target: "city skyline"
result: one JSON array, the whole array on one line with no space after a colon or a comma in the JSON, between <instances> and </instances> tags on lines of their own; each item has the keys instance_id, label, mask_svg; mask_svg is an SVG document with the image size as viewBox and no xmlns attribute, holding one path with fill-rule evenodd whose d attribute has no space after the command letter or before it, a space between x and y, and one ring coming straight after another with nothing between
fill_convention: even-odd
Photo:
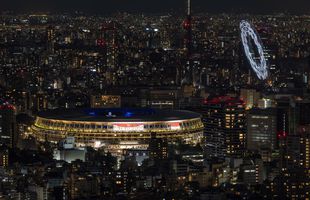
<instances>
[{"instance_id":1,"label":"city skyline","mask_svg":"<svg viewBox=\"0 0 310 200\"><path fill-rule=\"evenodd\" d=\"M310 14L307 14L309 3L303 0L284 2L263 0L259 1L231 0L207 1L199 0L144 1L140 0L91 1L73 0L61 1L33 0L27 1L14 0L4 2L0 10L11 10L0 12L0 200L73 200L100 199L123 200L164 199L187 200L276 200L280 199L309 200L310 194Z\"/></svg>"}]
</instances>

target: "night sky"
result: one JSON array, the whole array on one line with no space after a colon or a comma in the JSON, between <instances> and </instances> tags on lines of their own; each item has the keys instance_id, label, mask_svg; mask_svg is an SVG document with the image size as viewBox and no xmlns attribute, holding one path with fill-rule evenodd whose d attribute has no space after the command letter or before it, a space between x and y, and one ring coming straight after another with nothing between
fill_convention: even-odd
<instances>
[{"instance_id":1,"label":"night sky","mask_svg":"<svg viewBox=\"0 0 310 200\"><path fill-rule=\"evenodd\" d=\"M185 0L0 0L1 4L0 9L3 10L36 11L71 11L78 10L90 13L96 13L101 14L111 12L121 11L153 13L153 12L182 11L185 9ZM192 0L194 9L194 11L200 12L204 11L216 13L219 12L239 12L262 13L284 12L288 11L294 13L310 13L310 0Z\"/></svg>"}]
</instances>

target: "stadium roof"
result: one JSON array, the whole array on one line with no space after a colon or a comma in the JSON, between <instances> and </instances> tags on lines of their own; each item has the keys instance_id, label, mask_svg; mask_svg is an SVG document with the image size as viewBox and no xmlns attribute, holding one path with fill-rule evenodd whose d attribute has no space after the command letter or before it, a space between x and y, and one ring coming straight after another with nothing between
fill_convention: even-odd
<instances>
[{"instance_id":1,"label":"stadium roof","mask_svg":"<svg viewBox=\"0 0 310 200\"><path fill-rule=\"evenodd\" d=\"M60 120L77 121L103 122L132 122L155 121L161 121L184 120L198 118L202 116L199 114L194 112L183 110L171 110L161 109L139 108L90 108L86 109L79 108L75 109L59 109L42 111L37 116L48 119Z\"/></svg>"}]
</instances>

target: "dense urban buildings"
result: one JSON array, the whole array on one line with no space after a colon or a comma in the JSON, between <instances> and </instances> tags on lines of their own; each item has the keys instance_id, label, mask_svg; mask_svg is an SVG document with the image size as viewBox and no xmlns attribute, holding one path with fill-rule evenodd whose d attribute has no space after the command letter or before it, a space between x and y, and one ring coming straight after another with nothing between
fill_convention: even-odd
<instances>
[{"instance_id":1,"label":"dense urban buildings","mask_svg":"<svg viewBox=\"0 0 310 200\"><path fill-rule=\"evenodd\" d=\"M1 11L0 18L0 199L43 200L120 199L229 199L310 199L310 13L268 12L249 13L238 9L224 13L202 12L205 2L186 0L184 5L165 12L138 12L134 11L97 13L75 11L47 12L43 10L11 11ZM259 76L253 66L259 66L263 63L266 68L263 76ZM71 8L79 5L78 1L68 4ZM250 26L243 27L241 22L247 22ZM167 6L174 3L169 1ZM160 0L156 4L161 5Z\"/></svg>"}]
</instances>

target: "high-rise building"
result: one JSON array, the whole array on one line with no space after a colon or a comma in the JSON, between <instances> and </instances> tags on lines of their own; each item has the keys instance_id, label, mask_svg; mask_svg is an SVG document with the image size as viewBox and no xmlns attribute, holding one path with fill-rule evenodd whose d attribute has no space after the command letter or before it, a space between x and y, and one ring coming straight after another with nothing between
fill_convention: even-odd
<instances>
[{"instance_id":1,"label":"high-rise building","mask_svg":"<svg viewBox=\"0 0 310 200\"><path fill-rule=\"evenodd\" d=\"M298 127L301 126L306 126L310 124L310 118L308 114L310 111L310 100L303 99L297 100L291 98L289 99L287 98L277 99L278 119L278 133L284 133L287 135L298 135Z\"/></svg>"},{"instance_id":2,"label":"high-rise building","mask_svg":"<svg viewBox=\"0 0 310 200\"><path fill-rule=\"evenodd\" d=\"M297 129L297 134L292 135L288 135L286 139L286 145L284 149L283 156L282 172L278 178L279 180L274 180L275 190L275 194L280 195L284 195L286 198L293 199L305 199L305 197L309 197L309 187L310 163L310 155L309 151L310 147L310 126L308 125L306 126L299 126ZM284 190L283 194L281 194L281 190Z\"/></svg>"},{"instance_id":3,"label":"high-rise building","mask_svg":"<svg viewBox=\"0 0 310 200\"><path fill-rule=\"evenodd\" d=\"M192 24L191 7L191 0L187 0L187 14L186 18L183 23L183 27L186 31L186 34L184 40L184 46L187 51L188 55L192 54L191 53L192 43Z\"/></svg>"},{"instance_id":4,"label":"high-rise building","mask_svg":"<svg viewBox=\"0 0 310 200\"><path fill-rule=\"evenodd\" d=\"M272 182L270 186L272 192L273 198L271 199L309 199L310 190L309 183L309 178L301 168L297 167L295 167L295 168L283 171L281 175L275 178Z\"/></svg>"},{"instance_id":5,"label":"high-rise building","mask_svg":"<svg viewBox=\"0 0 310 200\"><path fill-rule=\"evenodd\" d=\"M106 63L107 67L114 68L116 67L117 54L116 41L116 26L115 22L109 22L111 23L107 23L103 24L102 28L101 39L98 40L97 43L100 46L105 48L106 58Z\"/></svg>"},{"instance_id":6,"label":"high-rise building","mask_svg":"<svg viewBox=\"0 0 310 200\"><path fill-rule=\"evenodd\" d=\"M35 111L39 111L47 109L48 107L47 95L42 91L38 91L38 93L32 96L33 100L33 108Z\"/></svg>"},{"instance_id":7,"label":"high-rise building","mask_svg":"<svg viewBox=\"0 0 310 200\"><path fill-rule=\"evenodd\" d=\"M70 174L68 177L68 181L67 188L68 186L69 199L81 199L92 196L93 197L98 197L100 194L100 181L97 175L92 174L88 173L78 173L70 172Z\"/></svg>"},{"instance_id":8,"label":"high-rise building","mask_svg":"<svg viewBox=\"0 0 310 200\"><path fill-rule=\"evenodd\" d=\"M307 127L310 123L309 117L307 116L309 111L310 107L309 101L305 100L301 100L285 97L287 98L281 98L277 100L277 136L279 144L279 148L282 159L282 169L288 169L293 168L299 166L301 150L300 141L301 140L300 127Z\"/></svg>"},{"instance_id":9,"label":"high-rise building","mask_svg":"<svg viewBox=\"0 0 310 200\"><path fill-rule=\"evenodd\" d=\"M186 32L184 38L184 48L186 56L184 68L183 66L183 74L179 74L182 76L184 76L181 82L182 85L194 85L194 78L197 78L193 76L194 74L194 66L193 56L192 32L192 21L191 4L191 0L187 0L187 14L186 18L183 22L183 24L182 24L185 31Z\"/></svg>"},{"instance_id":10,"label":"high-rise building","mask_svg":"<svg viewBox=\"0 0 310 200\"><path fill-rule=\"evenodd\" d=\"M258 158L254 158L256 159L245 159L243 163L240 167L241 173L241 178L244 183L252 185L259 184L261 184L262 183L264 179L263 174L263 160Z\"/></svg>"},{"instance_id":11,"label":"high-rise building","mask_svg":"<svg viewBox=\"0 0 310 200\"><path fill-rule=\"evenodd\" d=\"M156 133L152 133L151 136L151 138L149 144L149 154L150 158L155 160L160 159L164 159L168 157L168 151L167 146L168 148L167 140L160 138L156 138Z\"/></svg>"},{"instance_id":12,"label":"high-rise building","mask_svg":"<svg viewBox=\"0 0 310 200\"><path fill-rule=\"evenodd\" d=\"M270 108L268 109L254 109L250 110L247 116L247 149L258 152L261 155L266 155L270 157L272 152L276 149L277 143L277 123L276 116L277 118L277 113L275 109ZM271 159L266 158L266 160L263 158L265 162ZM267 154L265 153L266 149L269 153Z\"/></svg>"},{"instance_id":13,"label":"high-rise building","mask_svg":"<svg viewBox=\"0 0 310 200\"><path fill-rule=\"evenodd\" d=\"M245 149L246 128L245 105L241 99L227 96L218 97L212 98L205 100L203 108L204 112L204 119L206 143L206 150L207 154L211 157L242 157Z\"/></svg>"},{"instance_id":14,"label":"high-rise building","mask_svg":"<svg viewBox=\"0 0 310 200\"><path fill-rule=\"evenodd\" d=\"M258 103L257 107L261 109L272 108L270 107L275 107L274 104L273 100L266 98L262 98L258 100L257 105Z\"/></svg>"},{"instance_id":15,"label":"high-rise building","mask_svg":"<svg viewBox=\"0 0 310 200\"><path fill-rule=\"evenodd\" d=\"M289 135L285 138L286 144L283 154L284 160L282 167L282 172L279 176L274 179L271 186L274 192L274 196L278 199L307 199L309 196L309 190L310 158L309 147L310 149L310 125L300 126L297 129L296 134Z\"/></svg>"},{"instance_id":16,"label":"high-rise building","mask_svg":"<svg viewBox=\"0 0 310 200\"><path fill-rule=\"evenodd\" d=\"M5 145L1 146L0 147L0 167L7 167L9 164L9 148L8 150L7 146L3 146Z\"/></svg>"},{"instance_id":17,"label":"high-rise building","mask_svg":"<svg viewBox=\"0 0 310 200\"><path fill-rule=\"evenodd\" d=\"M309 175L310 173L310 151L309 153L310 145L310 125L306 125L308 126L300 126L298 129L298 134L294 135L288 136L287 141L287 145L286 154L285 159L286 157L286 168L291 169L297 167L302 167Z\"/></svg>"},{"instance_id":18,"label":"high-rise building","mask_svg":"<svg viewBox=\"0 0 310 200\"><path fill-rule=\"evenodd\" d=\"M47 44L47 49L49 53L53 53L54 52L55 40L55 31L53 27L49 26L49 28L48 26L46 30Z\"/></svg>"},{"instance_id":19,"label":"high-rise building","mask_svg":"<svg viewBox=\"0 0 310 200\"><path fill-rule=\"evenodd\" d=\"M299 123L296 125L309 125L310 123L310 115L309 117L310 109L310 100L300 100L295 102L296 123Z\"/></svg>"},{"instance_id":20,"label":"high-rise building","mask_svg":"<svg viewBox=\"0 0 310 200\"><path fill-rule=\"evenodd\" d=\"M258 101L260 97L260 93L258 92L254 89L241 89L240 94L240 96L244 101L246 105L246 108L249 109L253 107L258 104Z\"/></svg>"},{"instance_id":21,"label":"high-rise building","mask_svg":"<svg viewBox=\"0 0 310 200\"><path fill-rule=\"evenodd\" d=\"M11 148L13 148L16 146L17 142L17 128L15 112L15 107L7 103L0 106L0 142L3 144L5 144Z\"/></svg>"}]
</instances>

